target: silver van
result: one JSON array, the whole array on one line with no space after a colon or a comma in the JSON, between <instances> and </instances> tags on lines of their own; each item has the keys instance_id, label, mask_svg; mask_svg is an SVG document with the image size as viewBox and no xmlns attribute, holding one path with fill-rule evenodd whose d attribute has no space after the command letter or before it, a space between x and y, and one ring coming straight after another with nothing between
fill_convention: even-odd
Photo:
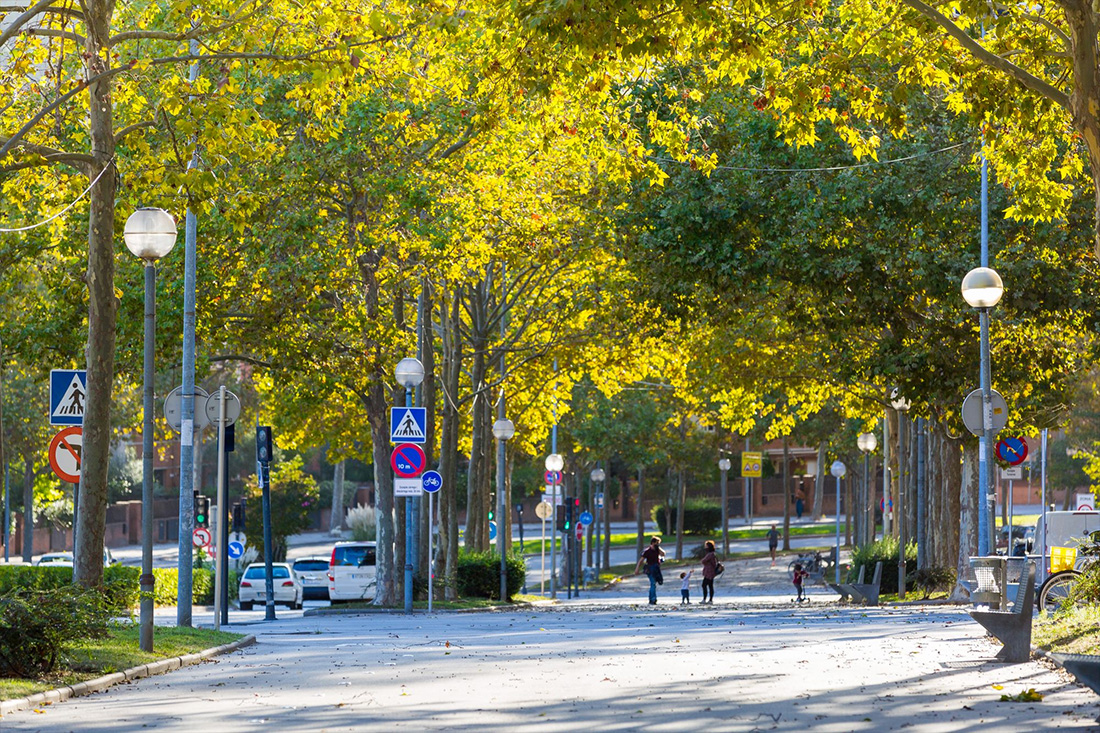
<instances>
[{"instance_id":1,"label":"silver van","mask_svg":"<svg viewBox=\"0 0 1100 733\"><path fill-rule=\"evenodd\" d=\"M339 542L333 547L328 570L328 582L329 598L333 603L354 600L372 600L376 594L377 580L377 550L375 542Z\"/></svg>"}]
</instances>

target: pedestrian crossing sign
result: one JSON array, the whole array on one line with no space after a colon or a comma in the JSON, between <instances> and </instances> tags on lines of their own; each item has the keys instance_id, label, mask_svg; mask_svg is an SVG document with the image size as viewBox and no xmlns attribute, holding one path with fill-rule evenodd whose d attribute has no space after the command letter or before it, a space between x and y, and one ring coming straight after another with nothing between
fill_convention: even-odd
<instances>
[{"instance_id":1,"label":"pedestrian crossing sign","mask_svg":"<svg viewBox=\"0 0 1100 733\"><path fill-rule=\"evenodd\" d=\"M426 407L393 407L391 411L391 443L426 443Z\"/></svg>"},{"instance_id":2,"label":"pedestrian crossing sign","mask_svg":"<svg viewBox=\"0 0 1100 733\"><path fill-rule=\"evenodd\" d=\"M50 409L49 416L51 425L71 425L82 426L87 392L86 370L51 370L50 377Z\"/></svg>"}]
</instances>

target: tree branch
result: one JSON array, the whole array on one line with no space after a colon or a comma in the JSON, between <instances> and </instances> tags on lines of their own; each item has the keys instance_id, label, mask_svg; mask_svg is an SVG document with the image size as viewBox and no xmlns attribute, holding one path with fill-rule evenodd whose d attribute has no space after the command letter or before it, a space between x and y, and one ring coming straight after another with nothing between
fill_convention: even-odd
<instances>
[{"instance_id":1,"label":"tree branch","mask_svg":"<svg viewBox=\"0 0 1100 733\"><path fill-rule=\"evenodd\" d=\"M901 0L907 5L939 26L973 56L985 65L1008 74L1020 84L1031 91L1054 102L1066 110L1070 110L1069 97L1057 88L1020 67L986 49L949 19L933 8L920 0Z\"/></svg>"},{"instance_id":2,"label":"tree branch","mask_svg":"<svg viewBox=\"0 0 1100 733\"><path fill-rule=\"evenodd\" d=\"M116 145L129 134L139 129L155 126L155 122L151 120L133 124L125 127L116 133L115 138Z\"/></svg>"},{"instance_id":3,"label":"tree branch","mask_svg":"<svg viewBox=\"0 0 1100 733\"><path fill-rule=\"evenodd\" d=\"M19 16L13 20L11 24L7 29L0 33L0 47L3 47L11 39L22 31L24 25L36 16L47 11L51 5L56 0L41 0L29 8Z\"/></svg>"},{"instance_id":4,"label":"tree branch","mask_svg":"<svg viewBox=\"0 0 1100 733\"><path fill-rule=\"evenodd\" d=\"M56 37L70 40L82 47L86 44L86 39L82 36L74 32L57 29L43 28L29 28L22 31L22 34L27 35L50 37Z\"/></svg>"}]
</instances>

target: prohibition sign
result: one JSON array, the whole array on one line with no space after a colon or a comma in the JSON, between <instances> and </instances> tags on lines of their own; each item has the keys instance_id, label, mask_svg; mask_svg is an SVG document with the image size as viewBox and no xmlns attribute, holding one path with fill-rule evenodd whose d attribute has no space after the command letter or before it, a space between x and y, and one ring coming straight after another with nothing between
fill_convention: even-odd
<instances>
[{"instance_id":1,"label":"prohibition sign","mask_svg":"<svg viewBox=\"0 0 1100 733\"><path fill-rule=\"evenodd\" d=\"M996 448L997 457L1011 466L1016 466L1023 462L1026 458L1028 454L1028 447L1026 441L1022 438L1016 437L1012 437L1001 440L997 443Z\"/></svg>"},{"instance_id":2,"label":"prohibition sign","mask_svg":"<svg viewBox=\"0 0 1100 733\"><path fill-rule=\"evenodd\" d=\"M64 481L75 484L80 482L82 439L82 429L79 425L62 429L52 440L49 449L48 455L50 466L57 476Z\"/></svg>"},{"instance_id":3,"label":"prohibition sign","mask_svg":"<svg viewBox=\"0 0 1100 733\"><path fill-rule=\"evenodd\" d=\"M419 445L406 443L396 446L391 456L391 466L398 477L411 478L417 477L424 469L426 462L426 455Z\"/></svg>"}]
</instances>

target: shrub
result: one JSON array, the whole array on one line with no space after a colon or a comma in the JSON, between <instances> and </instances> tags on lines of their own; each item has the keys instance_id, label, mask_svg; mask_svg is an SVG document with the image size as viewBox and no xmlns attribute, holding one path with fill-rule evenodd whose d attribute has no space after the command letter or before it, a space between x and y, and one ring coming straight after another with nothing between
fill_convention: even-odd
<instances>
[{"instance_id":1,"label":"shrub","mask_svg":"<svg viewBox=\"0 0 1100 733\"><path fill-rule=\"evenodd\" d=\"M915 571L913 575L913 585L923 594L923 598L927 599L935 592L950 592L956 583L956 572L953 568L943 567L929 567ZM907 574L908 572L908 558L907 560Z\"/></svg>"},{"instance_id":2,"label":"shrub","mask_svg":"<svg viewBox=\"0 0 1100 733\"><path fill-rule=\"evenodd\" d=\"M154 568L153 573L155 581L154 590L154 604L161 606L173 606L177 604L178 594L178 568ZM192 602L197 605L209 605L213 603L214 595L214 570L193 568L192 575Z\"/></svg>"},{"instance_id":3,"label":"shrub","mask_svg":"<svg viewBox=\"0 0 1100 733\"><path fill-rule=\"evenodd\" d=\"M377 533L377 511L373 508L360 504L348 510L345 521L352 534L352 538L357 541L375 541Z\"/></svg>"},{"instance_id":4,"label":"shrub","mask_svg":"<svg viewBox=\"0 0 1100 733\"><path fill-rule=\"evenodd\" d=\"M887 537L873 543L857 547L853 552L847 582L852 583L857 582L860 568L866 565L865 582L871 582L877 561L883 562L883 566L880 586L884 593L896 592L898 585L898 539L891 537ZM916 543L908 543L906 550L906 585L907 591L914 588L916 564Z\"/></svg>"},{"instance_id":5,"label":"shrub","mask_svg":"<svg viewBox=\"0 0 1100 733\"><path fill-rule=\"evenodd\" d=\"M1060 608L1069 609L1079 604L1086 605L1093 605L1100 604L1100 563L1094 562L1085 568L1070 589L1067 602L1063 603Z\"/></svg>"},{"instance_id":6,"label":"shrub","mask_svg":"<svg viewBox=\"0 0 1100 733\"><path fill-rule=\"evenodd\" d=\"M689 534L708 534L721 525L721 508L719 504L706 499L690 499L685 502L684 519L684 533ZM671 507L671 511L663 505L658 505L652 511L652 517L659 527L662 534L670 535L675 532L677 513L677 507Z\"/></svg>"},{"instance_id":7,"label":"shrub","mask_svg":"<svg viewBox=\"0 0 1100 733\"><path fill-rule=\"evenodd\" d=\"M71 587L73 571L72 567L62 566L0 565L0 597L18 591L43 591ZM137 568L117 565L113 565L104 569L103 586L104 599L109 609L116 614L124 613L136 606L138 601L138 581L141 571Z\"/></svg>"},{"instance_id":8,"label":"shrub","mask_svg":"<svg viewBox=\"0 0 1100 733\"><path fill-rule=\"evenodd\" d=\"M273 464L271 472L271 485L269 493L271 524L272 552L274 562L283 562L286 557L286 537L308 529L312 512L319 507L319 489L316 480L302 470L303 461L299 455L291 459ZM262 555L263 549L263 529L262 494L254 476L248 480L245 489L250 509L246 514L245 532Z\"/></svg>"},{"instance_id":9,"label":"shrub","mask_svg":"<svg viewBox=\"0 0 1100 733\"><path fill-rule=\"evenodd\" d=\"M499 599L500 581L500 556L490 551L473 553L461 552L458 558L456 583L458 594L463 597L476 597L492 599ZM510 598L521 589L525 579L525 563L523 557L512 553L507 560L507 591Z\"/></svg>"},{"instance_id":10,"label":"shrub","mask_svg":"<svg viewBox=\"0 0 1100 733\"><path fill-rule=\"evenodd\" d=\"M70 585L49 589L17 589L0 597L0 675L12 677L39 678L49 674L57 667L62 644L76 640L101 637L106 634L108 621L112 615L106 595L101 591Z\"/></svg>"}]
</instances>

